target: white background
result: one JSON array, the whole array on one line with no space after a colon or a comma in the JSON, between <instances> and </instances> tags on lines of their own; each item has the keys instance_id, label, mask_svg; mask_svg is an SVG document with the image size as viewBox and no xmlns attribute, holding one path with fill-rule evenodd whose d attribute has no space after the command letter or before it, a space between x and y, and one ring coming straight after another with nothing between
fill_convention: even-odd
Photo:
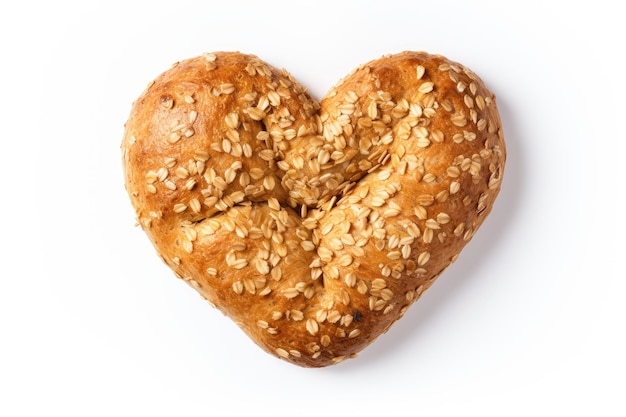
<instances>
[{"instance_id":1,"label":"white background","mask_svg":"<svg viewBox=\"0 0 626 417\"><path fill-rule=\"evenodd\" d=\"M310 1L263 1L153 1L144 3L103 1L16 2L19 6L0 5L1 64L0 112L3 126L0 146L2 243L0 274L0 416L105 416L308 415L543 416L566 415L625 416L626 410L625 324L624 223L619 197L624 197L625 105L623 26L613 2L487 1ZM139 228L134 228L134 214L123 187L119 146L130 105L149 81L176 61L210 51L233 50L254 54L289 71L318 97L355 66L385 54L413 49L443 54L474 69L497 95L509 151L503 189L490 218L456 262L395 327L354 360L326 369L301 369L266 355L163 265Z\"/></svg>"}]
</instances>

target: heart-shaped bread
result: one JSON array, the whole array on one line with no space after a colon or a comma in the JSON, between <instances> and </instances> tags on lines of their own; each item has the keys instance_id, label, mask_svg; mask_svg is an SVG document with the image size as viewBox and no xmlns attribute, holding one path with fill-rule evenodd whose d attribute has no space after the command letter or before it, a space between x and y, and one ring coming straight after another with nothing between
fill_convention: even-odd
<instances>
[{"instance_id":1,"label":"heart-shaped bread","mask_svg":"<svg viewBox=\"0 0 626 417\"><path fill-rule=\"evenodd\" d=\"M236 323L265 351L301 366L323 367L354 356L394 324L457 256L487 216L500 189L505 160L505 145L494 96L472 71L443 57L411 51L383 57L359 67L332 89L319 104L287 71L276 69L254 56L222 51L182 61L158 77L135 102L125 129L122 147L126 186L140 223L165 263L182 279Z\"/></svg>"}]
</instances>

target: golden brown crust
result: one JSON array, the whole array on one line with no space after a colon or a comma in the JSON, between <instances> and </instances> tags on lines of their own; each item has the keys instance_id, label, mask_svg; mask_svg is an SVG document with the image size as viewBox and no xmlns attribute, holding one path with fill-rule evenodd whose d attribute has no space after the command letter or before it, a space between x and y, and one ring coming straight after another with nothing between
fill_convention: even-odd
<instances>
[{"instance_id":1,"label":"golden brown crust","mask_svg":"<svg viewBox=\"0 0 626 417\"><path fill-rule=\"evenodd\" d=\"M301 366L322 367L354 356L390 327L456 257L487 216L500 189L505 160L505 146L495 98L478 77L464 67L442 57L419 52L407 52L383 57L360 67L334 87L319 104L291 76L248 54L220 52L182 61L158 77L134 103L122 143L126 187L140 223L164 261L207 300L236 322L265 351Z\"/></svg>"}]
</instances>

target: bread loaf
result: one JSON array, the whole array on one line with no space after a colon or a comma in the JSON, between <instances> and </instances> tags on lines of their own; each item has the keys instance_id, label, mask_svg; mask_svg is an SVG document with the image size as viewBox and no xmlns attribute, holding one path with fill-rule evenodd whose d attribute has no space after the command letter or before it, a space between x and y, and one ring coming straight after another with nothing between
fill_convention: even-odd
<instances>
[{"instance_id":1,"label":"bread loaf","mask_svg":"<svg viewBox=\"0 0 626 417\"><path fill-rule=\"evenodd\" d=\"M362 65L338 83L319 103L287 71L277 69L254 56L220 51L179 62L156 78L134 103L125 128L122 149L126 188L139 222L164 262L183 280L241 327L257 344L271 354L304 367L323 367L354 356L390 328L456 258L487 216L500 189L505 161L505 143L494 96L472 71L446 58L421 52L407 52L386 56Z\"/></svg>"}]
</instances>

